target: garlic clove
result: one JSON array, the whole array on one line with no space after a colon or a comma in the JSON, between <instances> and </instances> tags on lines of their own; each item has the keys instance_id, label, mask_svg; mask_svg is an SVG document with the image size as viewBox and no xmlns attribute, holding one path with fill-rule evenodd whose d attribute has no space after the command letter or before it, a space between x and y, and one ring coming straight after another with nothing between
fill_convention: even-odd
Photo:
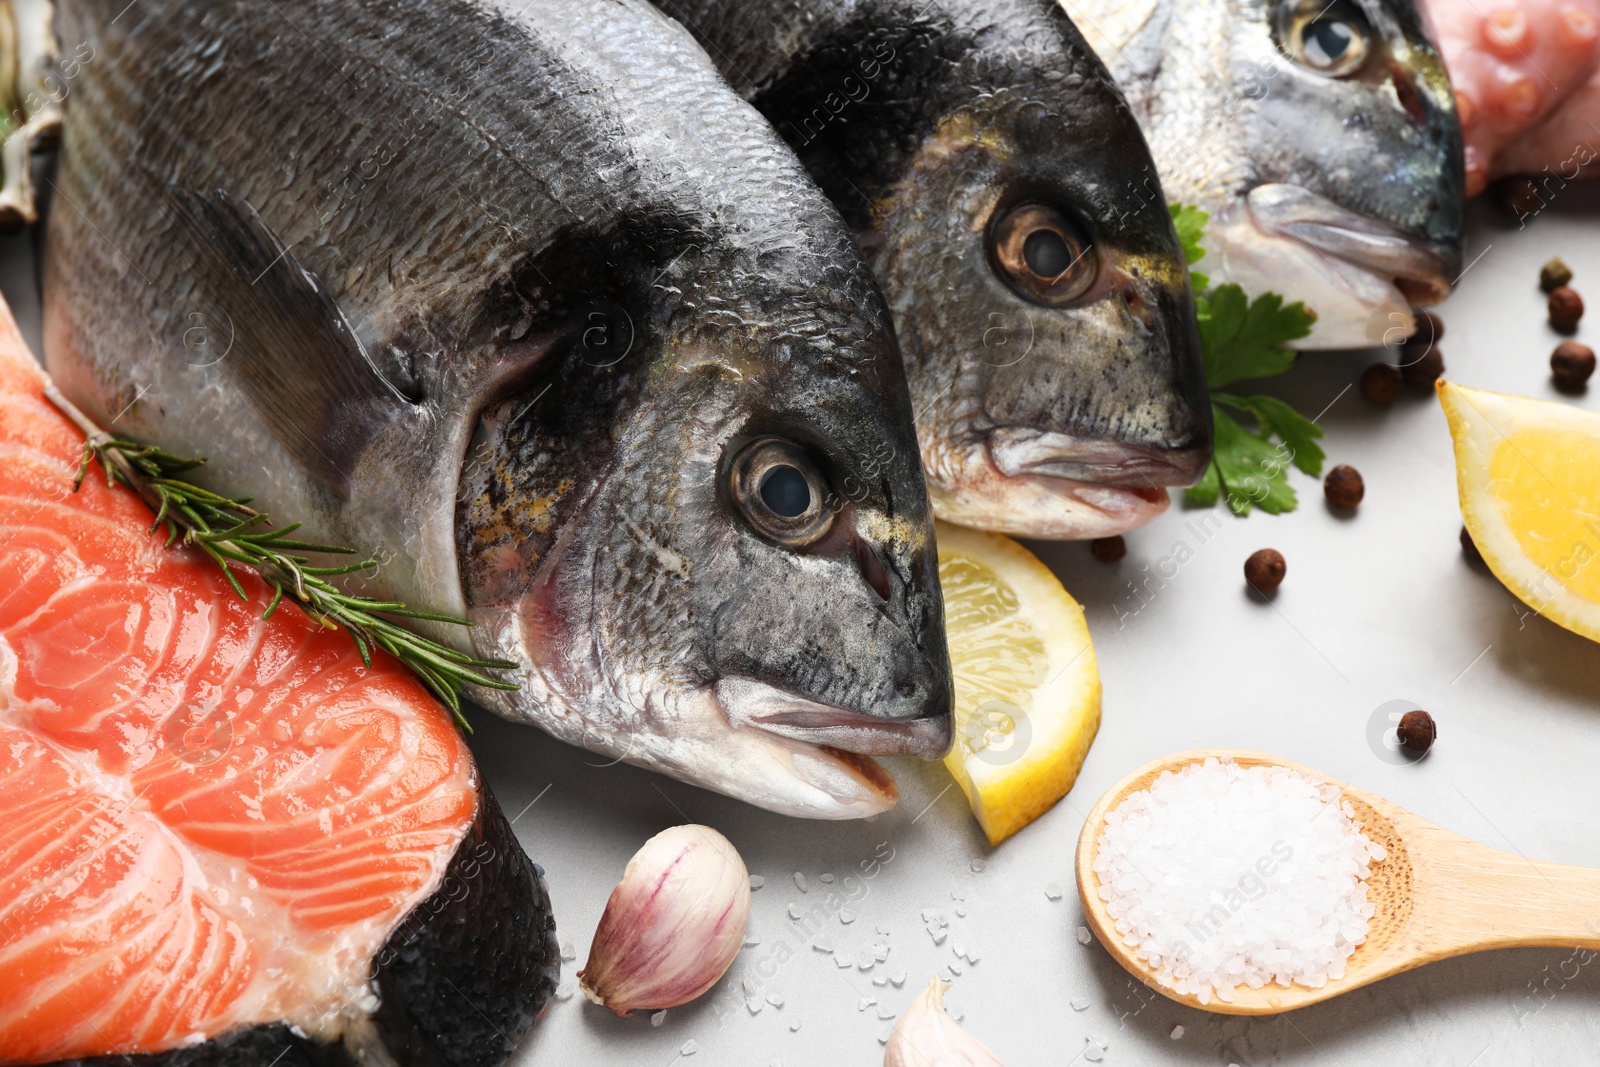
<instances>
[{"instance_id":1,"label":"garlic clove","mask_svg":"<svg viewBox=\"0 0 1600 1067\"><path fill-rule=\"evenodd\" d=\"M926 989L910 1003L895 1025L885 1050L884 1067L1005 1067L994 1053L958 1026L947 1014L943 1005L943 993L951 984L935 977Z\"/></svg>"},{"instance_id":2,"label":"garlic clove","mask_svg":"<svg viewBox=\"0 0 1600 1067\"><path fill-rule=\"evenodd\" d=\"M738 852L724 836L707 826L687 825L667 829L649 840L631 859L609 899L593 940L585 969L578 972L582 992L590 1000L626 1017L638 1009L660 1010L675 1007L702 995L723 975L740 951L747 927L751 894L748 872Z\"/></svg>"}]
</instances>

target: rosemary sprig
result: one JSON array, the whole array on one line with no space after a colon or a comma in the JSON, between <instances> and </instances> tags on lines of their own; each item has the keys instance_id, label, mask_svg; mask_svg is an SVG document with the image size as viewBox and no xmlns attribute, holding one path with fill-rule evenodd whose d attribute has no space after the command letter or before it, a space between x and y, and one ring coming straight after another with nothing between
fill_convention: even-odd
<instances>
[{"instance_id":1,"label":"rosemary sprig","mask_svg":"<svg viewBox=\"0 0 1600 1067\"><path fill-rule=\"evenodd\" d=\"M379 566L373 559L336 566L313 566L304 552L349 555L354 549L294 540L289 536L302 525L298 522L275 528L267 526L268 515L249 507L249 498L234 499L215 494L174 476L201 466L206 460L180 456L103 432L49 383L45 394L88 435L73 490L80 487L92 464L98 461L110 485L122 484L139 494L157 513L150 533L165 528L167 548L178 542L199 548L219 566L241 599L250 600L234 571L234 564L250 568L272 587L273 594L261 617L269 619L286 598L327 629L342 628L350 635L367 667L374 647L389 653L419 677L448 707L463 730L472 730L461 710L460 693L466 683L511 692L519 685L491 677L482 672L514 669L518 665L505 660L475 658L426 638L380 616L389 616L471 627L470 621L449 615L411 609L401 602L348 595L326 579Z\"/></svg>"}]
</instances>

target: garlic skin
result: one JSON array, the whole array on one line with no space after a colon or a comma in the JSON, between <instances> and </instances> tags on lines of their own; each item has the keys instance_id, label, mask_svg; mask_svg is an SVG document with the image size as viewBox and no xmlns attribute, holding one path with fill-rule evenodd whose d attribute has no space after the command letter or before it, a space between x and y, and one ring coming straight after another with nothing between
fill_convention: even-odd
<instances>
[{"instance_id":1,"label":"garlic skin","mask_svg":"<svg viewBox=\"0 0 1600 1067\"><path fill-rule=\"evenodd\" d=\"M703 994L723 975L740 951L747 927L751 895L748 872L735 847L718 831L702 825L682 825L657 833L634 855L611 894L593 940L586 967L578 972L581 990L588 999L624 1017L639 1009L657 1010L680 1006Z\"/></svg>"},{"instance_id":2,"label":"garlic skin","mask_svg":"<svg viewBox=\"0 0 1600 1067\"><path fill-rule=\"evenodd\" d=\"M935 978L926 989L911 1002L896 1023L885 1050L884 1067L1005 1067L994 1053L954 1023L943 1008L943 996L950 983Z\"/></svg>"}]
</instances>

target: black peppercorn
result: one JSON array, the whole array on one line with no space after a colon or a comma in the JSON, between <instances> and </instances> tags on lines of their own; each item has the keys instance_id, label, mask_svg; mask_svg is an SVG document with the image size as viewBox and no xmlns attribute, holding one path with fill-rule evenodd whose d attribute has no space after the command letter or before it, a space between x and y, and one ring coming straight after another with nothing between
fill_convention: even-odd
<instances>
[{"instance_id":1,"label":"black peppercorn","mask_svg":"<svg viewBox=\"0 0 1600 1067\"><path fill-rule=\"evenodd\" d=\"M1563 341L1554 349L1550 361L1554 383L1561 390L1567 392L1581 392L1596 368L1596 355L1591 347L1572 341Z\"/></svg>"},{"instance_id":2,"label":"black peppercorn","mask_svg":"<svg viewBox=\"0 0 1600 1067\"><path fill-rule=\"evenodd\" d=\"M1113 563L1118 561L1126 555L1126 545L1124 540L1120 535L1092 540L1090 547L1091 552L1095 559L1103 563Z\"/></svg>"},{"instance_id":3,"label":"black peppercorn","mask_svg":"<svg viewBox=\"0 0 1600 1067\"><path fill-rule=\"evenodd\" d=\"M1573 272L1560 257L1554 257L1542 266L1540 273L1539 287L1546 293L1550 293L1557 288L1567 286L1573 278Z\"/></svg>"},{"instance_id":4,"label":"black peppercorn","mask_svg":"<svg viewBox=\"0 0 1600 1067\"><path fill-rule=\"evenodd\" d=\"M1264 594L1273 592L1281 585L1286 573L1286 562L1281 553L1274 549L1269 548L1256 551L1248 558L1244 566L1244 573L1247 583L1257 591Z\"/></svg>"},{"instance_id":5,"label":"black peppercorn","mask_svg":"<svg viewBox=\"0 0 1600 1067\"><path fill-rule=\"evenodd\" d=\"M1360 381L1360 388L1363 395L1367 400L1380 406L1388 406L1397 398L1402 386L1400 374L1393 366L1383 363L1374 363L1363 372Z\"/></svg>"},{"instance_id":6,"label":"black peppercorn","mask_svg":"<svg viewBox=\"0 0 1600 1067\"><path fill-rule=\"evenodd\" d=\"M1364 497L1364 480L1356 469L1347 465L1339 465L1330 470L1324 480L1324 491L1328 503L1336 508L1348 510L1356 508Z\"/></svg>"},{"instance_id":7,"label":"black peppercorn","mask_svg":"<svg viewBox=\"0 0 1600 1067\"><path fill-rule=\"evenodd\" d=\"M1408 341L1413 343L1420 342L1437 342L1443 339L1444 333L1444 325L1441 319L1431 312L1421 309L1412 309L1416 325L1414 332Z\"/></svg>"},{"instance_id":8,"label":"black peppercorn","mask_svg":"<svg viewBox=\"0 0 1600 1067\"><path fill-rule=\"evenodd\" d=\"M1402 746L1411 751L1419 753L1427 752L1436 739L1437 731L1435 722L1430 714L1426 711L1418 709L1407 712L1402 716L1397 729L1397 736Z\"/></svg>"},{"instance_id":9,"label":"black peppercorn","mask_svg":"<svg viewBox=\"0 0 1600 1067\"><path fill-rule=\"evenodd\" d=\"M1584 305L1581 296L1573 289L1563 286L1552 290L1548 297L1547 303L1550 326L1559 332L1568 333L1575 331L1584 312Z\"/></svg>"},{"instance_id":10,"label":"black peppercorn","mask_svg":"<svg viewBox=\"0 0 1600 1067\"><path fill-rule=\"evenodd\" d=\"M1399 373L1404 383L1412 387L1429 388L1444 372L1444 363L1440 349L1430 344L1409 342L1401 348Z\"/></svg>"}]
</instances>

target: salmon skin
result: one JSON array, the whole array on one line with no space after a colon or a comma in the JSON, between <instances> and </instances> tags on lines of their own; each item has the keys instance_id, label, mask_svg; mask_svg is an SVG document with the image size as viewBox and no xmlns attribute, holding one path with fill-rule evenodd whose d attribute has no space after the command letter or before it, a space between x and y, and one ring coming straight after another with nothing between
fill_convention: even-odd
<instances>
[{"instance_id":1,"label":"salmon skin","mask_svg":"<svg viewBox=\"0 0 1600 1067\"><path fill-rule=\"evenodd\" d=\"M379 652L366 669L348 638L288 609L261 620L270 590L251 573L238 576L253 600L242 603L214 563L195 550L165 548L141 499L94 476L72 492L83 436L43 398L41 374L0 302L0 783L0 1065L45 1063L266 1064L494 1065L504 1061L553 993L560 959L543 875L525 856L448 715L398 662Z\"/></svg>"},{"instance_id":2,"label":"salmon skin","mask_svg":"<svg viewBox=\"0 0 1600 1067\"><path fill-rule=\"evenodd\" d=\"M839 819L874 814L896 802L894 782L868 755L940 756L950 747L952 687L927 494L917 461L910 399L883 298L842 220L761 116L731 92L690 36L641 0L284 0L272 3L70 0L59 5L63 55L91 47L68 97L44 265L46 362L72 401L127 436L212 460L202 474L321 542L354 545L386 562L364 593L473 619L472 652L518 662L518 693L476 693L479 703L572 743L788 814Z\"/></svg>"},{"instance_id":3,"label":"salmon skin","mask_svg":"<svg viewBox=\"0 0 1600 1067\"><path fill-rule=\"evenodd\" d=\"M1210 462L1211 422L1187 267L1140 125L1104 65L1053 0L657 0L701 39L727 78L770 119L852 224L889 300L912 392L924 469L937 514L952 522L1029 537L1081 539L1115 535L1150 521L1169 505L1168 486L1192 484Z\"/></svg>"}]
</instances>

